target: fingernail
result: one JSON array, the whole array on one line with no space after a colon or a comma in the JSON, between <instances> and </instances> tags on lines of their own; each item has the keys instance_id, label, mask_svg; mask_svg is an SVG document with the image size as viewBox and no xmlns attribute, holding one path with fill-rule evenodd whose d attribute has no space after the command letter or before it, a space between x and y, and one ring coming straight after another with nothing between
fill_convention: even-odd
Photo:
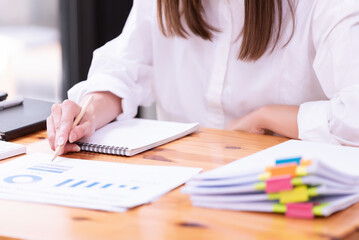
<instances>
[{"instance_id":1,"label":"fingernail","mask_svg":"<svg viewBox=\"0 0 359 240\"><path fill-rule=\"evenodd\" d=\"M80 152L81 150L79 146L75 146L73 149L74 152Z\"/></svg>"},{"instance_id":2,"label":"fingernail","mask_svg":"<svg viewBox=\"0 0 359 240\"><path fill-rule=\"evenodd\" d=\"M57 145L60 146L64 145L65 143L65 141L63 137L60 137L57 142Z\"/></svg>"},{"instance_id":3,"label":"fingernail","mask_svg":"<svg viewBox=\"0 0 359 240\"><path fill-rule=\"evenodd\" d=\"M75 135L77 134L71 133L69 140L71 144L72 143L75 141L77 136Z\"/></svg>"}]
</instances>

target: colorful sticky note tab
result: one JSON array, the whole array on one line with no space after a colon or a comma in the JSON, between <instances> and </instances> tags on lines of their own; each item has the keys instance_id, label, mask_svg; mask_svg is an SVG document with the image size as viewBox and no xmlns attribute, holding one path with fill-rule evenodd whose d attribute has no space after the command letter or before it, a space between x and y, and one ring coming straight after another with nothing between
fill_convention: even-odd
<instances>
[{"instance_id":1,"label":"colorful sticky note tab","mask_svg":"<svg viewBox=\"0 0 359 240\"><path fill-rule=\"evenodd\" d=\"M323 208L327 207L329 205L328 203L324 203L313 207L313 211L314 215L319 216L323 216Z\"/></svg>"},{"instance_id":2,"label":"colorful sticky note tab","mask_svg":"<svg viewBox=\"0 0 359 240\"><path fill-rule=\"evenodd\" d=\"M297 163L295 164L300 165L300 162L302 157L295 157L291 158L287 158L281 159L276 160L276 165L284 164L293 163Z\"/></svg>"},{"instance_id":3,"label":"colorful sticky note tab","mask_svg":"<svg viewBox=\"0 0 359 240\"><path fill-rule=\"evenodd\" d=\"M296 176L296 172L297 164L295 163L292 163L288 164L283 164L273 167L269 169L270 175L271 177L276 176L285 175L289 175L293 177Z\"/></svg>"},{"instance_id":4,"label":"colorful sticky note tab","mask_svg":"<svg viewBox=\"0 0 359 240\"><path fill-rule=\"evenodd\" d=\"M257 190L265 190L266 188L266 183L264 182L259 182L254 184L254 188Z\"/></svg>"},{"instance_id":5,"label":"colorful sticky note tab","mask_svg":"<svg viewBox=\"0 0 359 240\"><path fill-rule=\"evenodd\" d=\"M303 159L300 161L300 165L303 166L308 166L312 164L312 160L310 159Z\"/></svg>"},{"instance_id":6,"label":"colorful sticky note tab","mask_svg":"<svg viewBox=\"0 0 359 240\"><path fill-rule=\"evenodd\" d=\"M284 213L288 210L286 210L286 205L284 204L274 204L273 207L273 212L278 213Z\"/></svg>"},{"instance_id":7,"label":"colorful sticky note tab","mask_svg":"<svg viewBox=\"0 0 359 240\"><path fill-rule=\"evenodd\" d=\"M308 195L310 197L315 197L319 195L317 191L317 187L311 187L307 189Z\"/></svg>"},{"instance_id":8,"label":"colorful sticky note tab","mask_svg":"<svg viewBox=\"0 0 359 240\"><path fill-rule=\"evenodd\" d=\"M265 189L266 193L271 193L280 192L280 191L293 189L293 184L292 186L291 179L292 179L290 175L284 175L282 176L272 177L266 181L266 187Z\"/></svg>"},{"instance_id":9,"label":"colorful sticky note tab","mask_svg":"<svg viewBox=\"0 0 359 240\"><path fill-rule=\"evenodd\" d=\"M304 185L302 177L294 177L296 178L292 178L291 181L292 185L295 186Z\"/></svg>"},{"instance_id":10,"label":"colorful sticky note tab","mask_svg":"<svg viewBox=\"0 0 359 240\"><path fill-rule=\"evenodd\" d=\"M294 189L286 191L281 191L279 194L280 203L288 203L305 202L309 200L309 197L307 187L306 185L302 185L304 186L299 186L294 188Z\"/></svg>"},{"instance_id":11,"label":"colorful sticky note tab","mask_svg":"<svg viewBox=\"0 0 359 240\"><path fill-rule=\"evenodd\" d=\"M268 196L268 200L276 200L280 199L280 197L279 193L269 193L267 194Z\"/></svg>"},{"instance_id":12,"label":"colorful sticky note tab","mask_svg":"<svg viewBox=\"0 0 359 240\"><path fill-rule=\"evenodd\" d=\"M314 218L313 207L314 206L313 203L293 203L289 204L286 204L286 214L284 214L288 217L299 218L303 218L310 219Z\"/></svg>"},{"instance_id":13,"label":"colorful sticky note tab","mask_svg":"<svg viewBox=\"0 0 359 240\"><path fill-rule=\"evenodd\" d=\"M295 172L296 176L304 176L308 174L307 172L307 168L304 166L299 166L297 167Z\"/></svg>"}]
</instances>

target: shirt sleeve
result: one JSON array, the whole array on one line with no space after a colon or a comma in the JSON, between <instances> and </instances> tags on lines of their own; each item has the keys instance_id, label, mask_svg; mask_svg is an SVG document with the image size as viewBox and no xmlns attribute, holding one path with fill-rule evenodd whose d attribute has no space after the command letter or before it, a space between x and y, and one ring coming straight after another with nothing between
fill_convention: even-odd
<instances>
[{"instance_id":1,"label":"shirt sleeve","mask_svg":"<svg viewBox=\"0 0 359 240\"><path fill-rule=\"evenodd\" d=\"M152 56L152 41L151 37L153 17L153 1L145 0L135 0L133 6L121 35L106 44L102 47L94 51L93 58L89 72L88 79L77 84L68 91L68 98L78 103L87 93L98 91L108 91L122 98L122 103L123 113L118 116L118 119L124 119L133 117L137 114L137 106L142 105L149 106L154 100L151 85L153 77Z\"/></svg>"},{"instance_id":2,"label":"shirt sleeve","mask_svg":"<svg viewBox=\"0 0 359 240\"><path fill-rule=\"evenodd\" d=\"M313 44L316 50L316 54L313 65L316 74L319 80L323 90L328 99L325 101L315 101L302 104L299 109L298 118L299 138L305 140L327 142L338 144L354 146L359 146L359 35L359 5L357 1L353 0L344 0L338 1L334 0L322 1L318 0L315 5L311 21L312 27Z\"/></svg>"}]
</instances>

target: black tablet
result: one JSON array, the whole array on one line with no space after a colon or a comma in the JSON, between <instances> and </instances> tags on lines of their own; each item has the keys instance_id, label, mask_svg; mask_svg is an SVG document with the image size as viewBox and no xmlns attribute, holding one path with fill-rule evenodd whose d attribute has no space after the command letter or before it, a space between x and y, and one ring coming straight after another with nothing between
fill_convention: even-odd
<instances>
[{"instance_id":1,"label":"black tablet","mask_svg":"<svg viewBox=\"0 0 359 240\"><path fill-rule=\"evenodd\" d=\"M41 130L46 129L46 118L50 115L51 111L51 107L54 103L35 99L24 98L23 104L13 107L5 109L0 111L0 134L1 140L11 140Z\"/></svg>"}]
</instances>

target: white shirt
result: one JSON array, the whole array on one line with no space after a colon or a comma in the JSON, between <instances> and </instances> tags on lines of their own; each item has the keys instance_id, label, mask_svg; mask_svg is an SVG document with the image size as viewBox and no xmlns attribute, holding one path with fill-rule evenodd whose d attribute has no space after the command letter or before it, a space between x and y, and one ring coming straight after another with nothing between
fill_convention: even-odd
<instances>
[{"instance_id":1,"label":"white shirt","mask_svg":"<svg viewBox=\"0 0 359 240\"><path fill-rule=\"evenodd\" d=\"M284 20L281 38L275 50L270 54L270 50L256 62L244 62L237 59L241 42L240 32L244 21L244 0L203 0L206 21L221 31L214 34L213 41L207 41L192 35L186 39L178 37L165 38L157 25L156 0L136 0L122 34L94 52L93 60L87 80L75 85L69 92L69 98L77 102L87 93L95 91L109 91L123 98L123 113L118 118L132 118L136 113L138 105L149 105L156 100L158 119L188 122L198 122L203 126L223 129L230 120L241 117L262 106L270 104L284 104L300 106L298 117L299 139L359 146L359 0L299 0L296 9L296 21L294 35L286 47L282 47L288 40L292 31L291 16L284 0Z\"/></svg>"}]
</instances>

